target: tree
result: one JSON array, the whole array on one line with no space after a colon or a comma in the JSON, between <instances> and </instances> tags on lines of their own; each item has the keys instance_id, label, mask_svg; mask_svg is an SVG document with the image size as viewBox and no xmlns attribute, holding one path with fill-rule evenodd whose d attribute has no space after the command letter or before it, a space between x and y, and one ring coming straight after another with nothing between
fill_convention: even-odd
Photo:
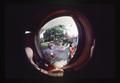
<instances>
[{"instance_id":1,"label":"tree","mask_svg":"<svg viewBox=\"0 0 120 83\"><path fill-rule=\"evenodd\" d=\"M47 29L43 35L44 35L44 38L45 42L58 40L62 40L64 37L64 33L63 32L65 28L64 29L64 25L57 25L59 26L55 26L51 28Z\"/></svg>"}]
</instances>

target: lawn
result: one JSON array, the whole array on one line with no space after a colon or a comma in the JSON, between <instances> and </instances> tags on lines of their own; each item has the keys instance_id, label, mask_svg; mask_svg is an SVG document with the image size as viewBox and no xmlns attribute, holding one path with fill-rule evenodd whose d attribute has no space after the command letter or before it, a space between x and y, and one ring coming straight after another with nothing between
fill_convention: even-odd
<instances>
[{"instance_id":1,"label":"lawn","mask_svg":"<svg viewBox=\"0 0 120 83\"><path fill-rule=\"evenodd\" d=\"M43 42L45 43L41 43L40 45L42 49L44 49L48 48L48 43L50 42Z\"/></svg>"}]
</instances>

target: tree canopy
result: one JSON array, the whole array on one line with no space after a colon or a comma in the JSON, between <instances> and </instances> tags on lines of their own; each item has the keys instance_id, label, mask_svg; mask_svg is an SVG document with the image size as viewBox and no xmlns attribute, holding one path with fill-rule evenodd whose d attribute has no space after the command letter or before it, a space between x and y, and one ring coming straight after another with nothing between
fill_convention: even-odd
<instances>
[{"instance_id":1,"label":"tree canopy","mask_svg":"<svg viewBox=\"0 0 120 83\"><path fill-rule=\"evenodd\" d=\"M64 35L64 28L65 30L64 25L59 25L57 26L52 27L48 29L47 29L43 35L44 35L44 40L45 42L50 41L59 40L63 39Z\"/></svg>"}]
</instances>

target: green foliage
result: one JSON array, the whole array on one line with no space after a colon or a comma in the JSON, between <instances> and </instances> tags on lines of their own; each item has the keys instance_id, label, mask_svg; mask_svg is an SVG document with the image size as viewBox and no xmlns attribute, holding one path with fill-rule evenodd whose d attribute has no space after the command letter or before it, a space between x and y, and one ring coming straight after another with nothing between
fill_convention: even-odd
<instances>
[{"instance_id":1,"label":"green foliage","mask_svg":"<svg viewBox=\"0 0 120 83\"><path fill-rule=\"evenodd\" d=\"M57 25L59 26L55 26L46 30L47 31L43 34L44 36L44 38L45 42L50 41L58 40L62 40L64 36L64 32L63 34L64 29L64 25Z\"/></svg>"}]
</instances>

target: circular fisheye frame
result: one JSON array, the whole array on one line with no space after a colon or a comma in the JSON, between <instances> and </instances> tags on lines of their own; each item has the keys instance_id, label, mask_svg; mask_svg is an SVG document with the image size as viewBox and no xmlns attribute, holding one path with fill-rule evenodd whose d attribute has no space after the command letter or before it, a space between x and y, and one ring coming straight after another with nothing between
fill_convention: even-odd
<instances>
[{"instance_id":1,"label":"circular fisheye frame","mask_svg":"<svg viewBox=\"0 0 120 83\"><path fill-rule=\"evenodd\" d=\"M36 29L34 32L30 31L25 31L25 51L28 58L30 62L37 70L46 75L57 77L60 77L64 75L65 70L69 70L73 71L82 67L89 60L92 55L93 50L95 45L95 40L93 36L93 33L92 28L89 22L85 16L81 15L78 11L72 10L59 10L52 13L48 14L49 15L45 18L44 19Z\"/></svg>"}]
</instances>

